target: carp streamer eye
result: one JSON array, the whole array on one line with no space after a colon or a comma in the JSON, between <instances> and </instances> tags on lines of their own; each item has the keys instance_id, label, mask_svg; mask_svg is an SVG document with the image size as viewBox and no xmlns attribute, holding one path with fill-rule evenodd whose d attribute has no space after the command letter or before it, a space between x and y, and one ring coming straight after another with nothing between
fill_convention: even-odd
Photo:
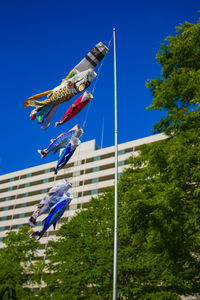
<instances>
[{"instance_id":1,"label":"carp streamer eye","mask_svg":"<svg viewBox=\"0 0 200 300\"><path fill-rule=\"evenodd\" d=\"M86 88L85 84L81 84L78 89L79 89L80 93L81 92Z\"/></svg>"}]
</instances>

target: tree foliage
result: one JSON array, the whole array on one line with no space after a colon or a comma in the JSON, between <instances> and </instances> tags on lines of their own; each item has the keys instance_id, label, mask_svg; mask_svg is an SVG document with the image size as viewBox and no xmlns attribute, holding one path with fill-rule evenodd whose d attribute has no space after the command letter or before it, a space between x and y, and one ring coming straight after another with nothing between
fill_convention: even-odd
<instances>
[{"instance_id":1,"label":"tree foliage","mask_svg":"<svg viewBox=\"0 0 200 300\"><path fill-rule=\"evenodd\" d=\"M200 122L200 109L199 107L200 91L199 87L200 83L200 63L199 59L200 53L200 37L199 33L200 29L200 23L198 20L197 24L193 24L186 22L181 26L177 27L176 35L167 37L165 42L161 44L161 47L157 55L157 60L162 69L162 77L151 80L147 83L147 87L151 90L153 97L153 102L149 109L162 110L166 112L166 117L162 118L154 127L155 132L165 132L168 134L176 134L178 130L182 131L190 129L199 128Z\"/></svg>"},{"instance_id":2,"label":"tree foliage","mask_svg":"<svg viewBox=\"0 0 200 300\"><path fill-rule=\"evenodd\" d=\"M33 281L33 271L34 269L32 261L35 257L38 246L38 242L33 239L29 239L29 228L24 226L19 228L19 232L12 231L7 233L7 236L5 237L3 242L5 245L0 252L0 299L4 300L9 299L29 299L31 291L28 287Z\"/></svg>"}]
</instances>

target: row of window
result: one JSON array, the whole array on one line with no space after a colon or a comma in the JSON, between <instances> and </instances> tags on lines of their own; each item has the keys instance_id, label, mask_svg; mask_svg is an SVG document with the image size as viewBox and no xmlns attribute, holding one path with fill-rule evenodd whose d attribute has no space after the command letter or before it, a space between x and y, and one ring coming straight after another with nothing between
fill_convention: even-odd
<instances>
[{"instance_id":1,"label":"row of window","mask_svg":"<svg viewBox=\"0 0 200 300\"><path fill-rule=\"evenodd\" d=\"M31 177L40 175L45 173L49 173L55 170L53 169L55 168L49 168L47 169L38 171L11 178L0 181L0 184L5 184L3 183L11 182L26 178L30 178ZM111 157L112 157L116 154L113 152L98 156L96 156L91 158L85 159L87 160L83 160L79 163L83 164L87 163L104 159ZM126 153L134 151L133 150L132 146L131 148L120 150L118 151L118 155L122 155ZM77 165L77 163L70 163L66 165L65 168L70 168L75 165ZM12 190L12 186L11 189L9 190ZM27 186L29 185L24 185Z\"/></svg>"},{"instance_id":2,"label":"row of window","mask_svg":"<svg viewBox=\"0 0 200 300\"><path fill-rule=\"evenodd\" d=\"M2 184L15 181L26 178L29 178L33 176L40 175L46 173L48 173L54 170L54 168L50 168L43 170L32 173L25 174L20 176L14 177L0 181L0 184Z\"/></svg>"},{"instance_id":3,"label":"row of window","mask_svg":"<svg viewBox=\"0 0 200 300\"><path fill-rule=\"evenodd\" d=\"M4 226L0 227L0 232L7 230L8 230L8 231L13 229L17 229L24 225L28 225L28 221L27 224L21 224L8 226ZM36 226L42 226L42 221L37 221L36 224Z\"/></svg>"},{"instance_id":4,"label":"row of window","mask_svg":"<svg viewBox=\"0 0 200 300\"><path fill-rule=\"evenodd\" d=\"M32 214L32 212L26 212L28 213L24 213L16 214L12 216L13 215L9 215L1 217L0 216L0 221L5 221L13 219L17 219L21 218L30 217Z\"/></svg>"},{"instance_id":5,"label":"row of window","mask_svg":"<svg viewBox=\"0 0 200 300\"><path fill-rule=\"evenodd\" d=\"M36 195L40 194L47 193L49 189L42 189L44 190L39 190L27 193L20 194L12 196L10 196L0 199L1 203L3 200L7 200L5 201L16 199L14 200L27 197ZM0 207L0 211L2 210Z\"/></svg>"},{"instance_id":6,"label":"row of window","mask_svg":"<svg viewBox=\"0 0 200 300\"><path fill-rule=\"evenodd\" d=\"M35 191L27 193L16 195L10 196L3 198L0 199L0 201L2 201L7 200L5 201L22 198L39 194L48 192L48 189L44 189L41 191ZM102 166L100 166L84 170L82 170L79 174L81 175L99 171L107 169L112 168L114 167L114 163ZM94 178L90 180L86 180L84 183L84 185L86 184L97 183L95 182L107 180L110 175L109 176L105 176L98 178ZM32 182L31 185L31 186L36 185L47 182L52 182L54 179L54 177L50 178L48 178L41 181ZM66 178L72 177L73 173L69 173L71 174L58 175L56 179L58 180ZM118 163L118 166L122 166L125 165L126 161L122 161ZM79 185L83 185L83 182L81 182L83 181L79 182ZM6 191L11 190L12 190L12 186L11 188L6 189ZM112 178L109 178L110 179L114 178L115 177L111 175ZM76 186L78 185L77 183ZM1 189L0 192L2 191Z\"/></svg>"},{"instance_id":7,"label":"row of window","mask_svg":"<svg viewBox=\"0 0 200 300\"><path fill-rule=\"evenodd\" d=\"M20 227L24 225L28 225L28 223L26 224L21 224L9 226L6 226L0 227L0 232L7 230L19 229ZM66 217L61 218L58 222L58 223L62 224L68 221L69 221L70 218ZM80 204L77 204L77 209L86 208L88 205L88 203L84 203ZM25 217L25 215L26 215L27 217L31 215L28 213L26 214L21 214L20 213L19 217ZM49 231L48 234L48 236L53 235L55 235L55 231ZM42 226L42 221L37 221L36 224L36 226ZM44 248L44 245L40 247L40 249ZM4 238L0 238L0 243L3 239ZM47 236L47 232L46 234L43 236Z\"/></svg>"},{"instance_id":8,"label":"row of window","mask_svg":"<svg viewBox=\"0 0 200 300\"><path fill-rule=\"evenodd\" d=\"M18 204L14 206L15 205L12 205L4 207L0 207L0 211L5 211L10 210L14 208L25 207L27 206L27 204L25 201L24 203Z\"/></svg>"},{"instance_id":9,"label":"row of window","mask_svg":"<svg viewBox=\"0 0 200 300\"><path fill-rule=\"evenodd\" d=\"M6 221L12 219L17 219L22 218L29 217L31 216L33 212L29 212L25 213L15 214L14 216L10 215L0 217L0 221ZM87 207L88 204L86 203L82 203L84 204L70 205L71 210L74 210ZM103 191L101 191L96 189L91 191L90 195L94 195L99 193ZM32 206L37 203L37 201L35 202L26 203L26 206ZM81 193L80 191L80 197L84 195L85 195L85 193ZM11 209L14 207L9 207L9 209ZM16 206L15 208L17 208ZM1 232L1 228L0 230ZM87 195L87 192L86 193ZM69 210L69 207L68 208Z\"/></svg>"},{"instance_id":10,"label":"row of window","mask_svg":"<svg viewBox=\"0 0 200 300\"><path fill-rule=\"evenodd\" d=\"M10 187L3 189L0 190L0 193L14 190L19 189L26 187L37 185L49 182L52 182L54 179L54 177L50 178L47 178L42 180L29 183L27 183L22 185ZM84 170L86 171L82 170L81 172L77 172L81 175L86 174L103 170L107 169L112 168L114 167L114 163L105 165L101 166L99 166L92 168ZM120 161L118 164L118 166L122 166L125 165L125 161ZM68 174L65 174L65 178L70 177L74 174L72 173ZM22 197L27 197L27 193L23 194L22 193ZM10 197L6 197L5 200L11 200L11 195ZM56 178L59 179L59 177ZM14 198L15 200L15 195ZM2 200L1 198L0 200Z\"/></svg>"},{"instance_id":11,"label":"row of window","mask_svg":"<svg viewBox=\"0 0 200 300\"><path fill-rule=\"evenodd\" d=\"M9 191L19 190L17 189L25 188L31 186L33 186L49 182L52 182L54 179L54 177L50 177L52 178L48 178L41 180L36 181L29 183L28 183L17 185L10 187L1 189L0 192L1 193Z\"/></svg>"}]
</instances>

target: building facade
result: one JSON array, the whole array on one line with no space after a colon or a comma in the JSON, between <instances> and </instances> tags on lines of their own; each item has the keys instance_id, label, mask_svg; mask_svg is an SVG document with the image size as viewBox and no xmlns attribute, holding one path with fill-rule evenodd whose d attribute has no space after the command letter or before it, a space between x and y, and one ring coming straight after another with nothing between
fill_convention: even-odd
<instances>
[{"instance_id":1,"label":"building facade","mask_svg":"<svg viewBox=\"0 0 200 300\"><path fill-rule=\"evenodd\" d=\"M103 193L105 188L114 185L114 146L100 149L96 144L95 140L82 143L78 148L75 153L65 167L59 171L56 177L53 171L56 165L56 161L10 173L0 176L0 248L3 247L3 239L8 231L13 230L17 230L20 226L29 224L29 219L35 209L36 206L42 199L55 182L65 178L73 185L69 191L74 197L71 203L60 220L57 225L57 229L65 222L66 222L73 216L77 210L86 208L91 197ZM124 168L128 166L126 163L127 159L130 154L137 155L140 145L159 141L166 138L163 134L160 134L132 141L118 145L118 171L119 177L122 173ZM56 239L54 227L50 227L47 233L40 240L41 248L38 252L38 256L42 257L49 239ZM42 221L47 215L43 215L38 218L37 225L34 230L41 230Z\"/></svg>"}]
</instances>

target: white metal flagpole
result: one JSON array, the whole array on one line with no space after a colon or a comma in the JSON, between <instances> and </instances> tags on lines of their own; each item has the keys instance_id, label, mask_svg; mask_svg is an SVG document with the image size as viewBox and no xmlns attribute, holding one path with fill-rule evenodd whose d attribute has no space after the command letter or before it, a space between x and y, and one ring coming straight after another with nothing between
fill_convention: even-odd
<instances>
[{"instance_id":1,"label":"white metal flagpole","mask_svg":"<svg viewBox=\"0 0 200 300\"><path fill-rule=\"evenodd\" d=\"M118 230L118 139L117 120L117 87L116 68L116 53L115 34L115 28L113 28L113 33L114 53L114 84L115 104L115 194L114 213L114 255L113 274L113 300L117 300L117 250Z\"/></svg>"}]
</instances>

